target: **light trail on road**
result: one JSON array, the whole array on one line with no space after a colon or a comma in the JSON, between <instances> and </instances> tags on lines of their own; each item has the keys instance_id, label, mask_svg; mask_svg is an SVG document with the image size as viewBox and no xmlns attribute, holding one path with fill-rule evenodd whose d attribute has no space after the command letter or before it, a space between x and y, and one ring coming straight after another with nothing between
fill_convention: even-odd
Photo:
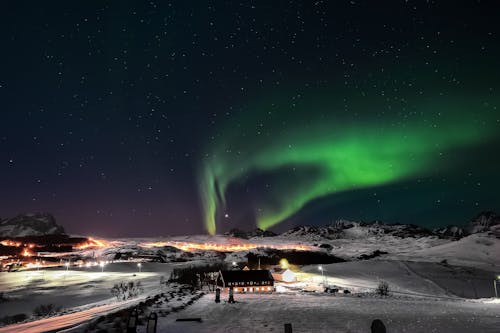
<instances>
[{"instance_id":1,"label":"light trail on road","mask_svg":"<svg viewBox=\"0 0 500 333\"><path fill-rule=\"evenodd\" d=\"M69 328L88 321L106 314L126 307L133 303L140 301L142 299L134 299L132 300L99 306L89 309L63 315L51 317L29 322L5 326L0 328L0 333L35 333L57 331Z\"/></svg>"}]
</instances>

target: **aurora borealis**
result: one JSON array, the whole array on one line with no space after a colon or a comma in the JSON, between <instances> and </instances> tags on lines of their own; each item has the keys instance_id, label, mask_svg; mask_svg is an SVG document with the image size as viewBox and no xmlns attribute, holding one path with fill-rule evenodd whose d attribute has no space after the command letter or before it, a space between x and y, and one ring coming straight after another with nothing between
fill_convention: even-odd
<instances>
[{"instance_id":1,"label":"aurora borealis","mask_svg":"<svg viewBox=\"0 0 500 333\"><path fill-rule=\"evenodd\" d=\"M198 3L183 1L120 1L33 3L29 6L16 2L4 3L3 12L10 13L2 22L2 46L0 80L0 188L5 194L0 201L0 218L33 212L50 212L69 232L104 237L222 233L233 228L249 230L257 227L279 232L300 224L323 225L340 219L410 223L431 227L465 223L481 211L500 210L499 148L500 144L500 34L495 3L482 1L388 1L382 6L377 1L209 1Z\"/></svg>"},{"instance_id":2,"label":"aurora borealis","mask_svg":"<svg viewBox=\"0 0 500 333\"><path fill-rule=\"evenodd\" d=\"M473 146L490 139L498 128L487 113L481 113L478 120L470 116L477 106L458 103L459 97L446 102L418 106L414 109L417 114L432 109L432 117L409 120L397 125L391 124L387 121L392 115L385 115L380 124L374 119L349 119L334 112L326 113L318 119L313 110L308 110L311 101L306 99L295 105L293 110L275 108L251 110L252 119L245 119L237 123L246 125L226 128L219 139L223 144L214 146L204 161L200 176L207 231L213 234L216 230L217 210L224 210L226 202L225 193L230 185L257 174L274 173L275 178L267 186L265 200L255 200L255 217L258 227L266 229L277 224L298 211L307 203L316 198L353 189L378 186L407 179L432 175L436 169L446 170L453 167L451 160L441 157L451 150ZM382 106L376 103L377 98L360 97L361 101L352 108L362 114ZM322 110L334 109L335 105L323 101ZM266 114L270 115L264 124L261 119Z\"/></svg>"}]
</instances>

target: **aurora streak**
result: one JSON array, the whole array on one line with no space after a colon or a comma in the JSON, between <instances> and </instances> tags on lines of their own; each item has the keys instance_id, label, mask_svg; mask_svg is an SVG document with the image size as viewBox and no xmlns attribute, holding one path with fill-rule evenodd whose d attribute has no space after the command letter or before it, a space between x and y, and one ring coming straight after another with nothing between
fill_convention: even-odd
<instances>
[{"instance_id":1,"label":"aurora streak","mask_svg":"<svg viewBox=\"0 0 500 333\"><path fill-rule=\"evenodd\" d=\"M366 113L365 109L381 107L376 101L355 106L363 116L354 118L350 115L341 116L328 113L309 112L307 105L314 105L306 100L294 110L256 106L254 112L241 115L242 120L224 126L217 144L208 145L206 154L199 172L200 190L207 231L212 234L216 233L217 211L224 211L228 186L258 173L278 173L284 170L290 170L283 179L275 181L270 188L272 200L259 202L259 209L255 210L257 226L265 230L291 216L313 199L334 193L361 188L372 187L412 178L432 174L436 168L447 168L451 162L442 157L448 150L465 148L480 144L495 131L483 120L489 116L472 111L478 107L459 102L437 103L433 105L421 104L415 110L420 113L432 108L434 116L427 119L417 118L398 123L389 122L387 116L380 119ZM324 103L320 108L325 109L337 107L332 103ZM263 114L273 115L264 123L259 120Z\"/></svg>"}]
</instances>

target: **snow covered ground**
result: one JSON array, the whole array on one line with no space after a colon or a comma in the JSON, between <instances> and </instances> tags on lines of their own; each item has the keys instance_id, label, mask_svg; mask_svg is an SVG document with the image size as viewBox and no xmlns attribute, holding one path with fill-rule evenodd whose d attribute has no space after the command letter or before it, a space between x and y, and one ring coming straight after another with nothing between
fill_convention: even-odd
<instances>
[{"instance_id":1,"label":"snow covered ground","mask_svg":"<svg viewBox=\"0 0 500 333\"><path fill-rule=\"evenodd\" d=\"M432 300L428 299L371 298L351 296L347 297L313 293L301 294L282 294L276 293L268 295L240 294L236 295L237 304L224 303L215 304L213 295L207 295L183 311L175 315L164 317L159 320L158 332L180 333L225 332L283 332L283 323L291 323L294 332L369 332L371 321L378 318L384 322L388 332L428 333L433 332L447 333L474 332L497 332L500 321L500 304L489 304L477 301ZM201 317L203 322L177 322L176 318L192 318Z\"/></svg>"},{"instance_id":2,"label":"snow covered ground","mask_svg":"<svg viewBox=\"0 0 500 333\"><path fill-rule=\"evenodd\" d=\"M375 234L356 226L344 231L343 238L335 239L301 236L260 237L244 240L221 236L191 236L170 238L121 240L108 247L94 252L110 259L116 252L133 251L141 252L141 244L168 241L229 244L250 243L264 247L268 244L275 246L302 245L353 261L322 265L324 277L317 265L303 266L298 274L299 282L278 288L287 292L268 295L237 294L238 304L213 303L213 294L204 296L185 309L170 313L159 319L159 332L282 332L284 323L293 323L294 332L368 332L371 320L381 318L391 332L497 332L500 324L500 303L489 300L471 300L466 298L484 298L493 296L493 279L500 271L500 240L485 233L474 234L456 241L441 239L435 236L402 238L381 233ZM173 258L184 256L188 262L142 263L142 272L138 272L137 262L113 263L105 266L103 273L100 267L64 270L64 268L0 273L0 292L5 300L0 301L0 312L3 316L24 313L29 315L37 305L51 303L63 307L62 314L70 315L67 320L88 320L101 313L99 309L120 308L109 292L113 284L123 281L141 281L146 294L153 295L159 291L160 276L168 277L174 267L211 262L224 258L213 252L198 251L194 254L170 251ZM335 296L318 292L301 292L307 290L322 291L324 284L350 290L352 294ZM373 293L381 280L388 281L392 296L383 299ZM226 261L244 261L248 250L225 256ZM357 260L360 255L372 253L377 250L389 252L370 260ZM175 318L202 317L202 323L175 322ZM162 246L144 249L155 254ZM58 319L51 319L49 325L58 325ZM34 329L36 333L36 324L30 324ZM10 331L6 326L2 331Z\"/></svg>"},{"instance_id":3,"label":"snow covered ground","mask_svg":"<svg viewBox=\"0 0 500 333\"><path fill-rule=\"evenodd\" d=\"M118 263L107 265L102 273L100 267L77 270L51 269L36 271L0 272L0 292L9 300L0 304L0 312L3 316L23 313L30 314L37 305L46 304L52 304L68 309L75 307L85 306L89 307L101 305L114 301L110 291L113 285L122 281L140 281L146 293L159 287L160 276L168 277L175 264L144 263L140 274L135 263Z\"/></svg>"},{"instance_id":4,"label":"snow covered ground","mask_svg":"<svg viewBox=\"0 0 500 333\"><path fill-rule=\"evenodd\" d=\"M406 257L410 259L421 261L436 261L447 260L449 264L463 266L467 266L500 271L500 239L491 236L485 233L479 233L468 236L457 241L447 242L443 244L430 247L423 248L408 254L400 254L394 253L391 257L398 259L402 259Z\"/></svg>"},{"instance_id":5,"label":"snow covered ground","mask_svg":"<svg viewBox=\"0 0 500 333\"><path fill-rule=\"evenodd\" d=\"M381 260L357 261L322 265L324 280L317 266L306 266L302 268L303 274L299 274L299 279L316 283L321 283L325 281L329 285L335 285L342 288L348 289L352 292L373 292L381 280L388 282L391 291L399 295L410 295L415 297L466 298L485 298L494 296L493 281L496 272L466 267L452 266L429 262L424 262Z\"/></svg>"}]
</instances>

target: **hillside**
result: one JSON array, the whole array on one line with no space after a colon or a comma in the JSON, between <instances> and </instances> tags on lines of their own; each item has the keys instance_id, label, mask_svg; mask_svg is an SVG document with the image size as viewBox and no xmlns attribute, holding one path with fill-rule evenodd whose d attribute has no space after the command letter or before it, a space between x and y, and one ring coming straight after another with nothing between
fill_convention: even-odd
<instances>
[{"instance_id":1,"label":"hillside","mask_svg":"<svg viewBox=\"0 0 500 333\"><path fill-rule=\"evenodd\" d=\"M9 238L32 236L55 235L61 235L65 233L64 228L56 223L54 216L46 213L37 213L35 214L27 214L21 215L11 218L0 219L0 237Z\"/></svg>"}]
</instances>

